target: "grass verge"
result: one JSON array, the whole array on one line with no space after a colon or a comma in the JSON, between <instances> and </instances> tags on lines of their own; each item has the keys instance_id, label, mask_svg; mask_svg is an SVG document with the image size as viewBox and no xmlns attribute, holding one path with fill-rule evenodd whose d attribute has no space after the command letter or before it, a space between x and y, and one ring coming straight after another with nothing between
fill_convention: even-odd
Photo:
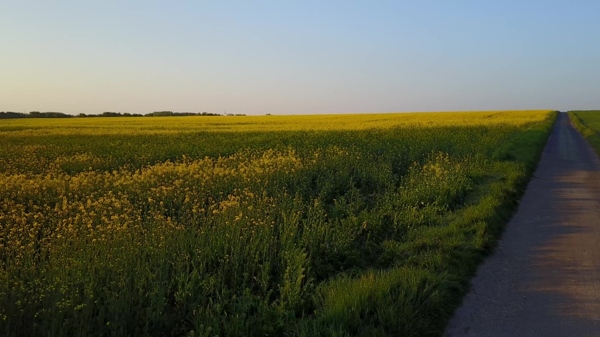
<instances>
[{"instance_id":1,"label":"grass verge","mask_svg":"<svg viewBox=\"0 0 600 337\"><path fill-rule=\"evenodd\" d=\"M568 115L573 125L588 141L592 146L596 152L600 154L600 136L597 131L600 126L600 111L569 111Z\"/></svg>"}]
</instances>

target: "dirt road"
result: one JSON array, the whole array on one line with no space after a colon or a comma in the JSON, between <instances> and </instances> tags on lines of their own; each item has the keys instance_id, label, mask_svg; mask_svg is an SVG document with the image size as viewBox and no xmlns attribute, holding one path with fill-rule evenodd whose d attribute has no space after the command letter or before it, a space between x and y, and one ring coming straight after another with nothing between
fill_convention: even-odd
<instances>
[{"instance_id":1,"label":"dirt road","mask_svg":"<svg viewBox=\"0 0 600 337\"><path fill-rule=\"evenodd\" d=\"M472 281L472 289L446 328L445 337L468 336L600 336L600 161L589 145L571 125L566 113L560 113L533 178L529 184L518 210L510 222L494 254L485 261Z\"/></svg>"}]
</instances>

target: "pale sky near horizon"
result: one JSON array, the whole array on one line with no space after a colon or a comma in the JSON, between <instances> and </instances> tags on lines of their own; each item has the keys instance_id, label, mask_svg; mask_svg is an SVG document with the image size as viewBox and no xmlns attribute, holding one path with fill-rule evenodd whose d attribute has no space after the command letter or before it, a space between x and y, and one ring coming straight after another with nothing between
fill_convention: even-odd
<instances>
[{"instance_id":1,"label":"pale sky near horizon","mask_svg":"<svg viewBox=\"0 0 600 337\"><path fill-rule=\"evenodd\" d=\"M530 109L600 109L600 1L483 1L140 1L113 0L109 1L19 1L0 1L0 111L59 111L71 114L94 114L109 111L144 113L160 110L247 114L292 114L423 111Z\"/></svg>"}]
</instances>

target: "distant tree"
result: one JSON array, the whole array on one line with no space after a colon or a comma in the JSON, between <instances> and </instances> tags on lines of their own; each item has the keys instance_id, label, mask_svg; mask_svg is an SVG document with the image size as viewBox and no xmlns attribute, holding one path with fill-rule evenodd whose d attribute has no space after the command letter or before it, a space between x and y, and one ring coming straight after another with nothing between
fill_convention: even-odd
<instances>
[{"instance_id":1,"label":"distant tree","mask_svg":"<svg viewBox=\"0 0 600 337\"><path fill-rule=\"evenodd\" d=\"M29 116L23 113L6 111L8 112L0 112L0 119L21 118L25 118L29 117Z\"/></svg>"},{"instance_id":2,"label":"distant tree","mask_svg":"<svg viewBox=\"0 0 600 337\"><path fill-rule=\"evenodd\" d=\"M77 116L80 117L88 117L85 113L81 113Z\"/></svg>"},{"instance_id":3,"label":"distant tree","mask_svg":"<svg viewBox=\"0 0 600 337\"><path fill-rule=\"evenodd\" d=\"M200 113L201 112L183 112L163 111L154 111L154 112L143 115L144 116L148 117L157 116L221 116L220 114L204 112ZM140 115L133 115L136 116L142 116ZM231 115L233 114L228 114Z\"/></svg>"},{"instance_id":4,"label":"distant tree","mask_svg":"<svg viewBox=\"0 0 600 337\"><path fill-rule=\"evenodd\" d=\"M146 115L149 116L171 116L173 115L173 111L155 111L152 113Z\"/></svg>"},{"instance_id":5,"label":"distant tree","mask_svg":"<svg viewBox=\"0 0 600 337\"><path fill-rule=\"evenodd\" d=\"M0 118L5 118L3 119L10 118L70 118L75 116L66 114L59 112L46 112L32 111L27 114L18 112L12 112L8 111L6 112L0 112Z\"/></svg>"},{"instance_id":6,"label":"distant tree","mask_svg":"<svg viewBox=\"0 0 600 337\"><path fill-rule=\"evenodd\" d=\"M65 114L61 112L45 112L40 115L42 115L47 118L70 118L74 116L66 114Z\"/></svg>"},{"instance_id":7,"label":"distant tree","mask_svg":"<svg viewBox=\"0 0 600 337\"><path fill-rule=\"evenodd\" d=\"M104 112L99 116L106 117L117 117L121 116L121 114L117 112L110 112L106 111L108 112Z\"/></svg>"}]
</instances>

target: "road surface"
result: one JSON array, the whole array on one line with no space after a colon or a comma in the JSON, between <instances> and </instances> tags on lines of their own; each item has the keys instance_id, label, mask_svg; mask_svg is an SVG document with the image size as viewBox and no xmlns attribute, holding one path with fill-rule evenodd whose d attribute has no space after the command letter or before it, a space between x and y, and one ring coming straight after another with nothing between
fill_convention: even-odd
<instances>
[{"instance_id":1,"label":"road surface","mask_svg":"<svg viewBox=\"0 0 600 337\"><path fill-rule=\"evenodd\" d=\"M471 336L545 336L600 336L600 160L586 141L571 125L566 113L560 113L535 173L527 188L516 213L508 224L495 252L480 267L472 282L470 291L448 325L444 337Z\"/></svg>"}]
</instances>

